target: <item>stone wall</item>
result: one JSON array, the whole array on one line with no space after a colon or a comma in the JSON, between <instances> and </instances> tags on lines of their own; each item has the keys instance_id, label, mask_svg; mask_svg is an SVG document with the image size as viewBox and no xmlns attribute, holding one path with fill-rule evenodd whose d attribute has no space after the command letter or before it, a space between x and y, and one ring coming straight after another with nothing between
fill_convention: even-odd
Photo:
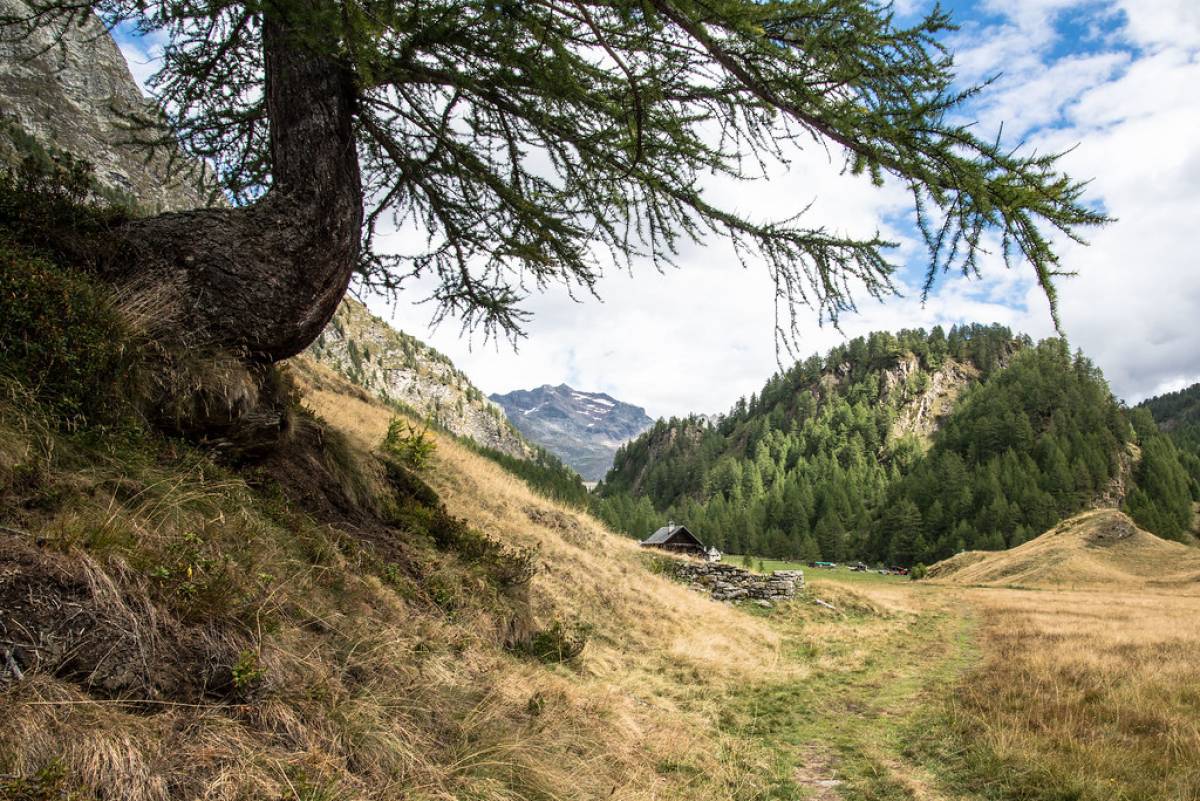
<instances>
[{"instance_id":1,"label":"stone wall","mask_svg":"<svg viewBox=\"0 0 1200 801\"><path fill-rule=\"evenodd\" d=\"M767 608L775 602L791 599L803 586L803 571L775 571L768 575L755 573L729 564L692 561L680 561L675 568L675 576L695 587L707 591L713 599L721 601L751 600Z\"/></svg>"}]
</instances>

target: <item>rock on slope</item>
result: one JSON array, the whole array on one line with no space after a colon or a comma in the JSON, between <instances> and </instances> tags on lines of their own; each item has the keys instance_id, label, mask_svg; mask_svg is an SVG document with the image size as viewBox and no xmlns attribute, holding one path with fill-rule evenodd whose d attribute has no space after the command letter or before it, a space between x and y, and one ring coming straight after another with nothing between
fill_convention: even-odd
<instances>
[{"instance_id":1,"label":"rock on slope","mask_svg":"<svg viewBox=\"0 0 1200 801\"><path fill-rule=\"evenodd\" d=\"M965 388L979 379L980 370L972 364L946 359L943 365L929 374L923 388L902 399L888 437L892 441L912 435L923 445L928 445L932 437L953 407L956 400ZM882 378L886 389L885 397L904 392L908 386L910 377L920 370L919 360L913 355L907 354L899 360L896 366L883 371Z\"/></svg>"},{"instance_id":2,"label":"rock on slope","mask_svg":"<svg viewBox=\"0 0 1200 801\"><path fill-rule=\"evenodd\" d=\"M558 386L545 385L531 390L519 390L504 394L493 394L490 398L501 406L515 426L530 439L561 458L587 481L598 481L607 472L620 445L646 430L653 422L643 408L619 401L606 394L583 392L562 384Z\"/></svg>"},{"instance_id":3,"label":"rock on slope","mask_svg":"<svg viewBox=\"0 0 1200 801\"><path fill-rule=\"evenodd\" d=\"M1162 539L1137 527L1128 516L1114 509L1101 509L1082 513L1066 520L1036 538L1007 551L971 551L961 553L929 568L929 578L961 584L1036 587L1077 587L1200 586L1200 549Z\"/></svg>"},{"instance_id":4,"label":"rock on slope","mask_svg":"<svg viewBox=\"0 0 1200 801\"><path fill-rule=\"evenodd\" d=\"M130 114L147 116L152 109L140 92L119 49L96 18L89 15L80 25L69 28L57 43L54 29L43 25L27 38L14 38L8 30L0 38L0 160L11 161L24 155L33 147L56 148L92 163L98 183L149 211L181 210L205 205L206 195L184 174L169 175L167 154L161 151L148 157L146 151L129 143L131 136L126 119ZM22 16L29 8L19 0L0 0L0 16Z\"/></svg>"},{"instance_id":5,"label":"rock on slope","mask_svg":"<svg viewBox=\"0 0 1200 801\"><path fill-rule=\"evenodd\" d=\"M352 382L388 401L398 402L454 433L518 458L528 458L535 452L508 420L501 408L487 399L447 357L416 339L389 326L386 322L370 313L363 304L348 297L342 303L328 327L306 352L316 360L332 368Z\"/></svg>"}]
</instances>

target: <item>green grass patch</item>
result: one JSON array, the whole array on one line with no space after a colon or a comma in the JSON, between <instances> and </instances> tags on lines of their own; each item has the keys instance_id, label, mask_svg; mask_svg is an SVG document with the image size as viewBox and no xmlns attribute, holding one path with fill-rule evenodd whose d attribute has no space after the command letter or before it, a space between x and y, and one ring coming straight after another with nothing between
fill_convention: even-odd
<instances>
[{"instance_id":1,"label":"green grass patch","mask_svg":"<svg viewBox=\"0 0 1200 801\"><path fill-rule=\"evenodd\" d=\"M817 781L841 781L837 792L848 801L899 801L913 798L913 779L905 774L905 766L926 777L929 767L913 761L909 747L915 728L929 726L928 705L972 660L969 620L952 612L934 611L885 618L866 614L847 614L818 632L812 631L813 616L801 608L775 618L784 631L784 653L791 659L813 664L813 672L801 681L748 686L731 699L720 721L726 732L767 744L772 750L776 798L804 798L817 789Z\"/></svg>"}]
</instances>

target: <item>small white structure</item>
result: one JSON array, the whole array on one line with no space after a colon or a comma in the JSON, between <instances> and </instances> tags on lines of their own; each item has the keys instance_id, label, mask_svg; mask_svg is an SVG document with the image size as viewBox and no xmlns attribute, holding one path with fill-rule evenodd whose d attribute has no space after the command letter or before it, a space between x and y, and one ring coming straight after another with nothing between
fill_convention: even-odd
<instances>
[{"instance_id":1,"label":"small white structure","mask_svg":"<svg viewBox=\"0 0 1200 801\"><path fill-rule=\"evenodd\" d=\"M706 549L704 558L706 562L713 563L720 562L722 558L722 553L713 546L710 546Z\"/></svg>"}]
</instances>

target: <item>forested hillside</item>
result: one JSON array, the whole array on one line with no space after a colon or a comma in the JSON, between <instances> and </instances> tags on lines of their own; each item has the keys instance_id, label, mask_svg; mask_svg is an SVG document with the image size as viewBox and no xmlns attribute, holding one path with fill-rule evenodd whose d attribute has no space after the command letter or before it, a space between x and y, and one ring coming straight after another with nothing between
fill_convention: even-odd
<instances>
[{"instance_id":1,"label":"forested hillside","mask_svg":"<svg viewBox=\"0 0 1200 801\"><path fill-rule=\"evenodd\" d=\"M910 563L942 559L962 549L996 549L1014 546L1089 505L1127 505L1140 524L1166 537L1181 537L1190 513L1188 490L1175 448L1152 427L1132 426L1095 366L1058 339L1035 344L1000 326L973 326L869 335L810 358L771 378L759 393L739 403L714 426L696 417L663 421L619 452L614 467L599 489L598 513L614 527L640 537L667 516L687 523L700 537L727 551L806 559L870 559ZM1130 443L1143 444L1139 462Z\"/></svg>"},{"instance_id":2,"label":"forested hillside","mask_svg":"<svg viewBox=\"0 0 1200 801\"><path fill-rule=\"evenodd\" d=\"M1179 451L1181 460L1188 471L1193 493L1200 501L1200 382L1187 388L1143 401L1138 408L1149 412L1157 426L1168 435Z\"/></svg>"}]
</instances>

